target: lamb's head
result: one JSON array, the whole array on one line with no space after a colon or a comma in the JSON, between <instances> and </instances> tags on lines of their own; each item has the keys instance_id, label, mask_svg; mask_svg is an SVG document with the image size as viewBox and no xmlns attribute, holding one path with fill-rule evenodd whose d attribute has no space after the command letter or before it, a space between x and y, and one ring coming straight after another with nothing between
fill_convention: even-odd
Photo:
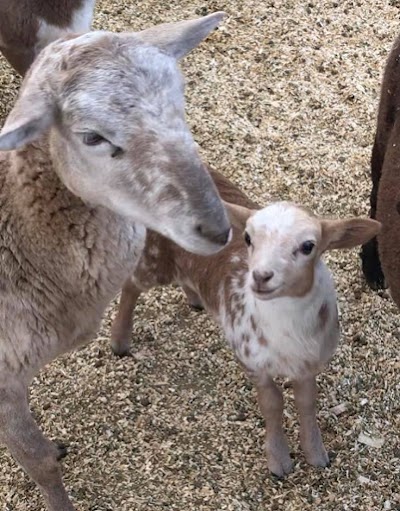
<instances>
[{"instance_id":1,"label":"lamb's head","mask_svg":"<svg viewBox=\"0 0 400 511\"><path fill-rule=\"evenodd\" d=\"M50 131L50 145L56 169L66 186L85 201L107 207L169 237L189 251L205 254L216 252L227 243L230 231L230 223L212 180L200 159L193 138L185 121L183 81L176 61L197 45L223 18L222 12L201 19L159 26L137 33L124 33L94 32L79 36L68 36L49 45L41 52L26 76L19 98L2 131L0 138L0 150L18 149Z\"/></svg>"},{"instance_id":2,"label":"lamb's head","mask_svg":"<svg viewBox=\"0 0 400 511\"><path fill-rule=\"evenodd\" d=\"M249 250L249 279L250 285L257 298L265 300L281 297L302 297L312 288L314 280L314 269L322 253L328 249L351 248L364 243L376 235L380 228L380 223L374 220L357 218L342 220L331 220L319 218L306 208L289 202L275 202L263 209L255 211L227 203L227 208L231 216L233 223L245 225L244 240Z\"/></svg>"}]
</instances>

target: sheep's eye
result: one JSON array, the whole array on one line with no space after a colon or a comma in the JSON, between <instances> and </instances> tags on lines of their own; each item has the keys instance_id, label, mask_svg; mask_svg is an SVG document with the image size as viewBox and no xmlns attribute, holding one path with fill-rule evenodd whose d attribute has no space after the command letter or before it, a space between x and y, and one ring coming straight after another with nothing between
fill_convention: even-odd
<instances>
[{"instance_id":1,"label":"sheep's eye","mask_svg":"<svg viewBox=\"0 0 400 511\"><path fill-rule=\"evenodd\" d=\"M310 255L315 245L312 241L307 241L303 243L300 248L301 253L305 255Z\"/></svg>"},{"instance_id":2,"label":"sheep's eye","mask_svg":"<svg viewBox=\"0 0 400 511\"><path fill-rule=\"evenodd\" d=\"M83 143L86 145L91 146L95 146L108 141L103 137L95 132L87 132L83 134Z\"/></svg>"},{"instance_id":3,"label":"sheep's eye","mask_svg":"<svg viewBox=\"0 0 400 511\"><path fill-rule=\"evenodd\" d=\"M244 234L244 239L247 246L250 246L251 244L251 239L248 233L246 231Z\"/></svg>"}]
</instances>

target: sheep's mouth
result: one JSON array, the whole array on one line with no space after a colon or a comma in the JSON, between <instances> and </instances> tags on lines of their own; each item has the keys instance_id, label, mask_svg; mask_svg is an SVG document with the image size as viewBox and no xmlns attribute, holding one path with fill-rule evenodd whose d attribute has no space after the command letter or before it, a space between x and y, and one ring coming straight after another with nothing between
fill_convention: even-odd
<instances>
[{"instance_id":1,"label":"sheep's mouth","mask_svg":"<svg viewBox=\"0 0 400 511\"><path fill-rule=\"evenodd\" d=\"M276 288L261 290L253 288L252 289L253 292L256 297L257 298L261 300L266 300L272 297L270 296L272 295L277 291L279 287L274 287Z\"/></svg>"}]
</instances>

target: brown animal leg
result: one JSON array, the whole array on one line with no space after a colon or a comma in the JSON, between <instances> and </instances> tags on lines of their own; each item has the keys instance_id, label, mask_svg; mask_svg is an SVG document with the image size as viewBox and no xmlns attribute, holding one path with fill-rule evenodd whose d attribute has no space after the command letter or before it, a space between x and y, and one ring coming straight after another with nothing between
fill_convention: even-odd
<instances>
[{"instance_id":1,"label":"brown animal leg","mask_svg":"<svg viewBox=\"0 0 400 511\"><path fill-rule=\"evenodd\" d=\"M400 146L397 142L400 137L400 121L395 125L385 158L385 167L380 182L378 196L377 219L382 222L382 229L379 235L379 251L383 269L387 283L390 289L391 295L396 304L400 307L400 170L399 166L400 156Z\"/></svg>"},{"instance_id":2,"label":"brown animal leg","mask_svg":"<svg viewBox=\"0 0 400 511\"><path fill-rule=\"evenodd\" d=\"M280 388L276 385L272 379L268 378L263 384L256 383L259 405L266 424L266 448L268 459L268 466L271 472L279 477L282 477L292 471L293 465L290 455L287 440L282 428L283 408L283 397Z\"/></svg>"},{"instance_id":3,"label":"brown animal leg","mask_svg":"<svg viewBox=\"0 0 400 511\"><path fill-rule=\"evenodd\" d=\"M32 418L28 405L26 389L19 389L0 388L0 441L5 444L18 462L34 481L38 484L46 502L49 511L75 511L68 497L62 481L60 466L57 460L58 450L50 441L46 439Z\"/></svg>"},{"instance_id":4,"label":"brown animal leg","mask_svg":"<svg viewBox=\"0 0 400 511\"><path fill-rule=\"evenodd\" d=\"M131 343L131 337L133 325L133 312L139 297L142 291L130 280L129 280L124 283L121 295L118 312L113 322L111 329L111 346L114 353L119 356L129 355Z\"/></svg>"},{"instance_id":5,"label":"brown animal leg","mask_svg":"<svg viewBox=\"0 0 400 511\"><path fill-rule=\"evenodd\" d=\"M386 286L385 280L380 261L378 247L378 241L376 237L371 240L362 246L361 252L360 254L362 262L362 271L369 286L373 289L384 289ZM374 219L376 218L376 213L379 185L382 169L384 156L383 150L376 136L373 148L371 162L371 167L372 189L370 197L370 217Z\"/></svg>"},{"instance_id":6,"label":"brown animal leg","mask_svg":"<svg viewBox=\"0 0 400 511\"><path fill-rule=\"evenodd\" d=\"M306 457L307 462L315 466L326 467L329 463L329 458L324 446L317 420L316 413L317 389L315 377L311 377L303 380L298 380L293 382L293 387L296 406L298 410L300 419L300 439L301 445Z\"/></svg>"},{"instance_id":7,"label":"brown animal leg","mask_svg":"<svg viewBox=\"0 0 400 511\"><path fill-rule=\"evenodd\" d=\"M35 54L33 50L25 49L27 50L21 49L19 50L1 47L0 49L4 56L14 69L20 74L24 76L27 71L35 58Z\"/></svg>"}]
</instances>

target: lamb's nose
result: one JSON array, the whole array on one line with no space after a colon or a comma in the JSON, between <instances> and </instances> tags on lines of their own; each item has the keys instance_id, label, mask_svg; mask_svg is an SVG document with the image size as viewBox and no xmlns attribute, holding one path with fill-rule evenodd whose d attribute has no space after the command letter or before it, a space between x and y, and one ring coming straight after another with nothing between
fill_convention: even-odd
<instances>
[{"instance_id":1,"label":"lamb's nose","mask_svg":"<svg viewBox=\"0 0 400 511\"><path fill-rule=\"evenodd\" d=\"M257 284L260 284L268 282L273 277L274 273L273 271L262 271L254 270L252 275L254 280Z\"/></svg>"}]
</instances>

